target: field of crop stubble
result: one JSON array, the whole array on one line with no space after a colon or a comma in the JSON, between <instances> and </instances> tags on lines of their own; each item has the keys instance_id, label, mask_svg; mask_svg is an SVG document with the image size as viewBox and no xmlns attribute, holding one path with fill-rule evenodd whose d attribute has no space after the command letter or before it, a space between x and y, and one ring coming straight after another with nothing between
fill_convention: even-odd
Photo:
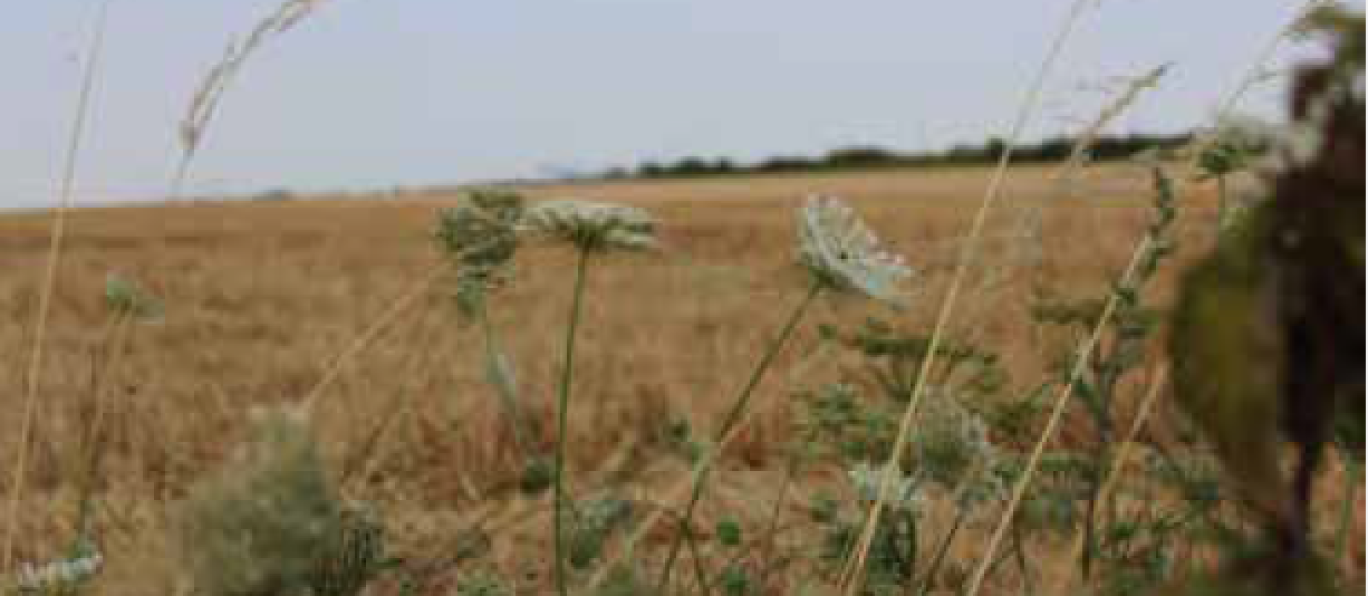
<instances>
[{"instance_id":1,"label":"field of crop stubble","mask_svg":"<svg viewBox=\"0 0 1368 596\"><path fill-rule=\"evenodd\" d=\"M555 389L574 258L566 251L529 247L520 256L514 282L495 296L493 314L537 429L525 447L516 442L485 379L481 335L459 317L432 236L436 214L452 197L436 193L396 199L193 204L82 209L72 212L50 325L29 483L17 552L19 560L41 560L71 538L78 498L70 478L84 467L79 436L93 393L108 401L97 524L108 562L100 583L112 593L138 593L172 578L164 512L197 476L215 467L244 436L253 406L289 403L318 388L317 428L329 464L351 497L376 502L385 511L392 553L430 563L426 585L450 585L472 569L494 569L534 594L548 586L550 493L530 496L516 490L531 450L544 453L554 439ZM929 328L988 171L972 168L543 186L525 188L528 198L579 197L645 206L659 218L659 250L605 258L589 277L567 454L571 493L613 488L645 504L662 498L689 468L670 432L684 419L694 429L712 429L806 282L795 262L794 210L807 192L846 197L914 270L910 308L890 318L911 331ZM1095 167L1065 189L1054 181L1055 168L1015 167L1007 180L1005 205L988 224L982 267L969 282L950 336L992 347L1012 377L1004 395L1020 395L1049 376L1050 355L1071 343L1029 315L1034 293L1099 294L1119 274L1150 218L1148 174L1134 165ZM795 437L794 392L843 378L855 364L821 346L816 328L823 322L857 323L868 314L890 315L886 308L837 299L822 301L758 390L753 416L727 452L700 511L701 528L711 528L721 514L759 528L777 493L787 446ZM49 221L37 213L0 217L0 312L8 322L33 320ZM160 321L129 326L118 343L103 298L107 274L133 278L166 303ZM1211 197L1193 189L1180 199L1177 237L1185 252L1206 247L1215 223ZM20 388L30 326L0 327L0 387ZM818 490L844 491L841 469L817 461L805 467L785 517L802 518L802 506ZM780 523L779 548L819 540L796 523ZM18 392L7 391L0 428L19 428ZM983 531L971 530L948 557L972 557ZM672 532L663 524L646 537L643 557ZM1163 414L1144 432L1148 440L1165 441ZM924 531L941 533L950 515L930 515ZM1063 555L1064 545L1042 540L1031 548ZM16 435L0 436L0 454L14 453ZM1172 283L1166 272L1155 288L1161 304ZM1338 494L1333 478L1321 495Z\"/></svg>"}]
</instances>

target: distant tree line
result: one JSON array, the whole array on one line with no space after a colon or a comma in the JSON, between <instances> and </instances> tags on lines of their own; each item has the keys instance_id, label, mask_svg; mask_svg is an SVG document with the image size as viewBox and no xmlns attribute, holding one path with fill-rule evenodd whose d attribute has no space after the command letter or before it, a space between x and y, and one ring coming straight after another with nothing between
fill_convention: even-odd
<instances>
[{"instance_id":1,"label":"distant tree line","mask_svg":"<svg viewBox=\"0 0 1368 596\"><path fill-rule=\"evenodd\" d=\"M750 174L813 172L866 169L985 164L996 162L1008 146L1003 140L995 138L980 144L960 144L943 151L906 153L875 146L854 146L837 149L817 157L791 156L777 156L754 163L739 163L728 158L685 157L672 162L648 161L634 167L616 167L605 171L601 177L609 179L638 179L687 178ZM1098 137L1090 146L1088 155L1091 160L1112 160L1126 158L1146 149L1172 149L1188 143L1192 137L1191 132L1171 135L1137 134ZM1056 135L1031 144L1018 144L1013 153L1013 162L1038 163L1061 161L1069 157L1076 142L1074 137Z\"/></svg>"}]
</instances>

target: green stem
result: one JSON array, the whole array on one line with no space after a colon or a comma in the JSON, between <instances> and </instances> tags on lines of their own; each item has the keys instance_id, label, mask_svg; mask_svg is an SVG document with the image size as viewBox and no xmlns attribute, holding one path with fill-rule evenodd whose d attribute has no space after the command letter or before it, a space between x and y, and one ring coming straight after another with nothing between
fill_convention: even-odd
<instances>
[{"instance_id":1,"label":"green stem","mask_svg":"<svg viewBox=\"0 0 1368 596\"><path fill-rule=\"evenodd\" d=\"M506 376L510 373L504 369L504 357L497 340L496 334L489 316L487 301L482 299L478 309L481 328L485 341L487 377L499 398L518 449L524 455L530 453L527 432L524 427L525 419L519 406L515 388L510 384L514 381Z\"/></svg>"},{"instance_id":2,"label":"green stem","mask_svg":"<svg viewBox=\"0 0 1368 596\"><path fill-rule=\"evenodd\" d=\"M771 562L776 546L779 520L790 489L802 463L807 457L818 433L818 429L814 428L809 431L797 450L791 454L781 484L778 495L772 508L765 532L762 538L764 551L761 556L762 570L759 585L763 587L768 585L768 577L772 568Z\"/></svg>"},{"instance_id":3,"label":"green stem","mask_svg":"<svg viewBox=\"0 0 1368 596\"><path fill-rule=\"evenodd\" d=\"M690 532L690 525L698 502L722 443L731 431L739 422L757 387L781 350L793 334L806 311L825 287L821 281L814 281L806 295L794 310L779 336L769 347L728 412L716 436L713 447L698 465L694 478L690 497L680 521L679 533L674 539L655 593L664 593L670 579L674 564L679 554L684 536Z\"/></svg>"},{"instance_id":4,"label":"green stem","mask_svg":"<svg viewBox=\"0 0 1368 596\"><path fill-rule=\"evenodd\" d=\"M565 499L564 482L564 471L568 408L573 374L575 339L580 317L584 285L590 253L587 248L580 247L577 263L573 297L566 336L563 358L564 362L558 400L558 426L554 473L555 575L555 582L560 596L569 596L565 555L564 516Z\"/></svg>"}]
</instances>

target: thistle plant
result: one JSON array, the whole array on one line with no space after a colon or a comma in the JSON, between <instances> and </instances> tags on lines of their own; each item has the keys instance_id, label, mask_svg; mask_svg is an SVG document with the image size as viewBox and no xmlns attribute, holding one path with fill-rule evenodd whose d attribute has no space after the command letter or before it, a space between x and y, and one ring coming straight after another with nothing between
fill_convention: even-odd
<instances>
[{"instance_id":1,"label":"thistle plant","mask_svg":"<svg viewBox=\"0 0 1368 596\"><path fill-rule=\"evenodd\" d=\"M740 422L756 389L812 304L824 290L839 294L859 295L896 306L901 304L905 289L901 286L912 273L900 256L885 251L874 234L845 203L833 197L816 196L810 198L797 213L798 253L796 261L809 272L810 282L807 292L791 313L778 337L770 344L726 414L715 436L714 447L695 467L691 491L657 586L659 592L667 589L673 568L685 540L692 537L691 523L696 507L718 455L716 446L721 445Z\"/></svg>"},{"instance_id":2,"label":"thistle plant","mask_svg":"<svg viewBox=\"0 0 1368 596\"><path fill-rule=\"evenodd\" d=\"M568 413L573 377L576 335L580 321L585 283L591 256L618 250L640 250L655 246L654 221L645 210L628 206L571 200L541 202L526 211L519 228L528 233L555 241L567 242L577 249L577 260L573 293L564 345L562 371L559 387L555 463L553 468L555 556L555 583L561 596L568 596L567 543L566 511L567 506L564 483L564 472Z\"/></svg>"},{"instance_id":3,"label":"thistle plant","mask_svg":"<svg viewBox=\"0 0 1368 596\"><path fill-rule=\"evenodd\" d=\"M497 190L475 190L461 197L455 206L440 212L435 238L444 252L456 267L455 292L458 308L465 318L478 320L484 339L487 380L498 395L517 444L526 453L529 448L526 427L527 422L520 406L516 376L511 362L500 346L489 312L489 294L506 283L511 276L512 260L519 245L519 224L525 212L524 199L516 193Z\"/></svg>"}]
</instances>

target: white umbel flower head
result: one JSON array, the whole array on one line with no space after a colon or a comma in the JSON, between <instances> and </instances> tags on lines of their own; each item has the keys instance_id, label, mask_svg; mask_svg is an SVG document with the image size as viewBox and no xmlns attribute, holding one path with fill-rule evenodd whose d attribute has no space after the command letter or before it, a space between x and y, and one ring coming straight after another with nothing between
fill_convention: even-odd
<instances>
[{"instance_id":1,"label":"white umbel flower head","mask_svg":"<svg viewBox=\"0 0 1368 596\"><path fill-rule=\"evenodd\" d=\"M884 251L872 231L864 224L847 204L834 197L814 196L798 211L799 261L815 275L819 281L836 290L863 294L872 298L896 304L901 302L904 296L899 285L912 274L901 256Z\"/></svg>"},{"instance_id":2,"label":"white umbel flower head","mask_svg":"<svg viewBox=\"0 0 1368 596\"><path fill-rule=\"evenodd\" d=\"M48 594L65 593L70 590L74 593L75 587L91 579L99 570L103 562L103 556L92 547L82 549L84 552L75 557L52 562L41 566L26 564L20 566L16 588L20 594Z\"/></svg>"},{"instance_id":3,"label":"white umbel flower head","mask_svg":"<svg viewBox=\"0 0 1368 596\"><path fill-rule=\"evenodd\" d=\"M555 200L538 203L526 212L521 227L528 232L570 242L584 250L603 251L616 249L639 250L655 246L654 229L654 220L646 210L631 206L575 200Z\"/></svg>"},{"instance_id":4,"label":"white umbel flower head","mask_svg":"<svg viewBox=\"0 0 1368 596\"><path fill-rule=\"evenodd\" d=\"M861 501L867 503L872 503L878 500L884 469L873 467L864 462L860 462L853 468L847 471L847 475ZM898 470L895 474L889 492L888 505L896 509L912 511L916 509L921 500L917 479Z\"/></svg>"}]
</instances>

